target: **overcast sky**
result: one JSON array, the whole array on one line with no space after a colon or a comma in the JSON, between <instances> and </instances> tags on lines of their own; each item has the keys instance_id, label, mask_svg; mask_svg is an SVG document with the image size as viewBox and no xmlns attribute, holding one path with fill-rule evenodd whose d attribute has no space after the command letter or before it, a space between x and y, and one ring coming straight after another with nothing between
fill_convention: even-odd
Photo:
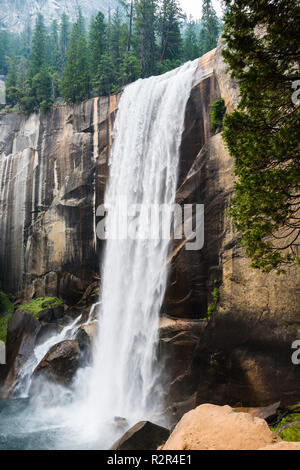
<instances>
[{"instance_id":1,"label":"overcast sky","mask_svg":"<svg viewBox=\"0 0 300 470\"><path fill-rule=\"evenodd\" d=\"M202 13L202 1L200 0L180 0L181 5L184 12L185 12L189 15L193 15L194 19L197 19L201 17ZM222 11L221 6L221 1L219 0L213 0L213 5L218 15L219 16L220 16Z\"/></svg>"}]
</instances>

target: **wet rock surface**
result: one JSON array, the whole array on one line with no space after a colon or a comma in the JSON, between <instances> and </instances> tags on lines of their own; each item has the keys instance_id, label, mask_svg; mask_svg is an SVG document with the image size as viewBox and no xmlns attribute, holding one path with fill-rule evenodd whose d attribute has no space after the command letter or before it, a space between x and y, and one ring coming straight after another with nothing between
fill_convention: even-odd
<instances>
[{"instance_id":1,"label":"wet rock surface","mask_svg":"<svg viewBox=\"0 0 300 470\"><path fill-rule=\"evenodd\" d=\"M80 349L78 341L72 340L64 341L52 347L34 371L33 375L33 379L40 377L42 375L51 381L63 385L70 385L80 365Z\"/></svg>"},{"instance_id":2,"label":"wet rock surface","mask_svg":"<svg viewBox=\"0 0 300 470\"><path fill-rule=\"evenodd\" d=\"M35 346L36 339L40 330L41 326L38 320L37 320L27 312L17 311L14 315L9 325L7 333L6 350L6 370L7 374L1 393L1 398L5 398L12 393L16 380L18 374L25 363L32 354Z\"/></svg>"},{"instance_id":3,"label":"wet rock surface","mask_svg":"<svg viewBox=\"0 0 300 470\"><path fill-rule=\"evenodd\" d=\"M110 450L126 451L143 450L156 450L160 446L168 439L170 432L166 429L160 426L154 424L147 421L144 421L137 424L128 431L125 434L121 439L116 442Z\"/></svg>"}]
</instances>

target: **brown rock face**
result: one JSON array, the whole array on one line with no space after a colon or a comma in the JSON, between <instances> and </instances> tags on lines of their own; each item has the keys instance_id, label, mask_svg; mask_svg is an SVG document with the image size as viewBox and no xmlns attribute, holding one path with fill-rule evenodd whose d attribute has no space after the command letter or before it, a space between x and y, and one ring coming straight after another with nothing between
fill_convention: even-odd
<instances>
[{"instance_id":1,"label":"brown rock face","mask_svg":"<svg viewBox=\"0 0 300 470\"><path fill-rule=\"evenodd\" d=\"M64 341L52 347L50 350L34 371L33 378L37 378L42 375L54 382L64 385L69 385L74 377L80 365L80 350L78 342L73 340Z\"/></svg>"},{"instance_id":2,"label":"brown rock face","mask_svg":"<svg viewBox=\"0 0 300 470\"><path fill-rule=\"evenodd\" d=\"M5 398L11 394L16 381L17 375L27 360L33 352L36 340L41 327L40 322L27 312L17 311L14 315L8 327L6 347L6 368L8 373L0 397Z\"/></svg>"},{"instance_id":3,"label":"brown rock face","mask_svg":"<svg viewBox=\"0 0 300 470\"><path fill-rule=\"evenodd\" d=\"M99 258L97 251L95 209L102 203L107 172L107 163L111 141L110 134L117 102L117 97L92 99L79 105L69 106L57 106L47 113L33 114L28 117L15 113L0 116L0 278L4 289L9 292L23 291L24 297L51 295L60 295L71 303L78 301L93 278L99 272Z\"/></svg>"},{"instance_id":4,"label":"brown rock face","mask_svg":"<svg viewBox=\"0 0 300 470\"><path fill-rule=\"evenodd\" d=\"M177 450L257 450L263 447L273 444L281 440L276 435L271 432L266 422L263 420L244 413L237 413L228 406L221 407L212 405L202 405L186 414L178 424L163 448L164 451Z\"/></svg>"},{"instance_id":5,"label":"brown rock face","mask_svg":"<svg viewBox=\"0 0 300 470\"><path fill-rule=\"evenodd\" d=\"M250 263L239 244L239 237L226 213L233 190L233 163L220 134L212 136L209 129L208 112L209 104L219 96L223 97L229 110L233 110L238 101L238 87L229 79L221 54L221 46L201 59L204 70L200 84L195 84L186 112L186 131L183 137L180 176L177 199L180 204L196 203L205 205L205 247L199 252L186 252L185 243L174 243L170 259L170 277L162 313L173 318L190 319L193 330L184 331L185 353L182 340L164 341L163 348L166 357L171 358L167 363L167 371L170 376L169 401L172 405L174 421L186 410L202 403L229 404L233 406L262 407L281 400L286 404L296 403L300 398L300 367L292 364L292 343L300 338L299 315L299 279L296 268L289 268L286 275L264 274L249 267ZM218 306L211 320L195 334L195 323L206 317L208 304L213 303L212 292L217 284L220 298Z\"/></svg>"}]
</instances>

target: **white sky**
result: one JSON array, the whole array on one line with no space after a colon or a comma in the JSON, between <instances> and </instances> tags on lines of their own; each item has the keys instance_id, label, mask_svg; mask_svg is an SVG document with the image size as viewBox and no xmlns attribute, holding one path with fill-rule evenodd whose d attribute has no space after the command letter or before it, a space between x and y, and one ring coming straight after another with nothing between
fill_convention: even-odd
<instances>
[{"instance_id":1,"label":"white sky","mask_svg":"<svg viewBox=\"0 0 300 470\"><path fill-rule=\"evenodd\" d=\"M197 19L201 18L202 12L202 0L180 0L181 6L184 12L185 12L189 15L191 15L195 18L193 19ZM221 6L221 1L219 0L213 0L213 5L219 17L220 16L221 16L222 11Z\"/></svg>"}]
</instances>

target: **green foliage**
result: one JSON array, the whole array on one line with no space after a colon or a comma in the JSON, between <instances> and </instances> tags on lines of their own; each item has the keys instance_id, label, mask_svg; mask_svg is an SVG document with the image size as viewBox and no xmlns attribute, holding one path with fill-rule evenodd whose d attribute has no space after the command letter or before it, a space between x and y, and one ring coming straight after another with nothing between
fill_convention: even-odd
<instances>
[{"instance_id":1,"label":"green foliage","mask_svg":"<svg viewBox=\"0 0 300 470\"><path fill-rule=\"evenodd\" d=\"M212 294L213 299L213 303L208 305L208 310L207 315L208 319L210 319L215 311L219 302L220 298L220 295L218 287L216 286L213 291ZM217 281L215 281L215 284L217 284Z\"/></svg>"},{"instance_id":2,"label":"green foliage","mask_svg":"<svg viewBox=\"0 0 300 470\"><path fill-rule=\"evenodd\" d=\"M180 31L180 21L182 17L182 12L177 0L163 0L162 3L159 14L158 27L160 38L160 58L161 62L168 60L176 60L181 58L182 44L182 39Z\"/></svg>"},{"instance_id":3,"label":"green foliage","mask_svg":"<svg viewBox=\"0 0 300 470\"><path fill-rule=\"evenodd\" d=\"M221 131L223 127L223 122L226 111L226 107L223 99L222 98L218 98L211 106L210 104L211 120L211 126L213 131L216 132Z\"/></svg>"},{"instance_id":4,"label":"green foliage","mask_svg":"<svg viewBox=\"0 0 300 470\"><path fill-rule=\"evenodd\" d=\"M42 66L46 60L46 34L43 17L40 13L37 18L31 46L31 58L29 72L29 78L31 79L37 74L38 74Z\"/></svg>"},{"instance_id":5,"label":"green foliage","mask_svg":"<svg viewBox=\"0 0 300 470\"><path fill-rule=\"evenodd\" d=\"M129 54L126 54L122 62L120 69L120 81L122 85L122 86L129 83L136 81L140 76L140 65L138 60L133 54L127 53Z\"/></svg>"},{"instance_id":6,"label":"green foliage","mask_svg":"<svg viewBox=\"0 0 300 470\"><path fill-rule=\"evenodd\" d=\"M183 38L183 55L184 61L188 61L197 59L200 55L200 44L198 40L197 33L198 25L192 20L193 21L189 21L186 27Z\"/></svg>"},{"instance_id":7,"label":"green foliage","mask_svg":"<svg viewBox=\"0 0 300 470\"><path fill-rule=\"evenodd\" d=\"M96 17L91 20L89 35L89 44L90 62L91 74L98 70L97 69L101 59L102 55L107 52L108 45L107 42L107 25L103 13L99 12Z\"/></svg>"},{"instance_id":8,"label":"green foliage","mask_svg":"<svg viewBox=\"0 0 300 470\"><path fill-rule=\"evenodd\" d=\"M53 297L43 297L41 298L37 298L30 301L19 306L18 309L20 311L25 311L31 314L36 318L39 313L47 308L45 305L49 305L52 307L58 306L63 304L63 303L59 298Z\"/></svg>"},{"instance_id":9,"label":"green foliage","mask_svg":"<svg viewBox=\"0 0 300 470\"><path fill-rule=\"evenodd\" d=\"M300 442L300 424L299 404L292 406L288 407L288 412L291 413L286 416L282 417L279 416L278 422L273 426L271 428L272 431L278 434L284 441L293 442ZM285 425L289 425L289 426L284 429ZM293 422L296 425L292 425Z\"/></svg>"},{"instance_id":10,"label":"green foliage","mask_svg":"<svg viewBox=\"0 0 300 470\"><path fill-rule=\"evenodd\" d=\"M14 308L13 305L9 299L9 298L1 289L0 291L0 316L5 313L12 313L14 312Z\"/></svg>"},{"instance_id":11,"label":"green foliage","mask_svg":"<svg viewBox=\"0 0 300 470\"><path fill-rule=\"evenodd\" d=\"M97 73L93 81L93 88L94 92L98 95L108 95L111 93L116 82L116 71L112 60L109 54L103 54L100 60Z\"/></svg>"},{"instance_id":12,"label":"green foliage","mask_svg":"<svg viewBox=\"0 0 300 470\"><path fill-rule=\"evenodd\" d=\"M1 290L0 291L0 341L6 342L7 329L14 312L14 308L7 295Z\"/></svg>"},{"instance_id":13,"label":"green foliage","mask_svg":"<svg viewBox=\"0 0 300 470\"><path fill-rule=\"evenodd\" d=\"M220 33L220 23L212 4L212 0L203 0L202 11L202 26L200 34L200 55L203 55L208 52L214 49L217 45L218 40Z\"/></svg>"},{"instance_id":14,"label":"green foliage","mask_svg":"<svg viewBox=\"0 0 300 470\"><path fill-rule=\"evenodd\" d=\"M48 109L60 96L67 102L77 103L88 98L94 94L108 94L120 91L125 85L139 78L164 73L179 66L185 61L195 59L200 55L199 38L199 24L191 20L182 36L184 17L179 5L179 0L119 0L122 8L114 10L113 16L109 11L108 19L100 12L91 20L88 29L82 14L79 8L75 25L70 24L68 16L63 12L60 21L55 20L46 28L42 15L38 15L33 33L29 22L21 34L15 34L0 30L0 74L6 75L8 95L8 103L4 110L20 109L27 113Z\"/></svg>"},{"instance_id":15,"label":"green foliage","mask_svg":"<svg viewBox=\"0 0 300 470\"><path fill-rule=\"evenodd\" d=\"M50 108L52 103L51 94L51 77L49 72L45 64L41 68L39 73L33 77L32 82L32 90L37 102L42 110L46 110Z\"/></svg>"},{"instance_id":16,"label":"green foliage","mask_svg":"<svg viewBox=\"0 0 300 470\"><path fill-rule=\"evenodd\" d=\"M87 46L85 36L80 31L79 25L76 22L72 31L69 48L67 54L67 60L65 68L63 72L63 79L61 85L61 93L64 99L68 102L78 103L88 98L89 96L89 87L90 79L89 74Z\"/></svg>"},{"instance_id":17,"label":"green foliage","mask_svg":"<svg viewBox=\"0 0 300 470\"><path fill-rule=\"evenodd\" d=\"M13 313L0 317L0 341L4 342L5 344L6 340L8 327L11 320L13 316Z\"/></svg>"},{"instance_id":18,"label":"green foliage","mask_svg":"<svg viewBox=\"0 0 300 470\"><path fill-rule=\"evenodd\" d=\"M252 267L268 272L276 269L278 273L283 272L285 265L297 262L300 235L299 214L300 153L299 149L300 133L300 107L292 102L293 83L300 79L299 68L295 66L299 57L299 43L294 39L300 35L300 25L295 19L300 14L300 7L292 0L283 2L234 0L227 2L228 10L225 16L224 36L227 46L223 55L230 68L232 77L240 81L241 100L237 111L225 117L223 136L230 152L235 161L235 174L237 178L234 195L229 213L232 217L236 228L242 235L241 242L250 258ZM258 32L257 25L264 25Z\"/></svg>"}]
</instances>

